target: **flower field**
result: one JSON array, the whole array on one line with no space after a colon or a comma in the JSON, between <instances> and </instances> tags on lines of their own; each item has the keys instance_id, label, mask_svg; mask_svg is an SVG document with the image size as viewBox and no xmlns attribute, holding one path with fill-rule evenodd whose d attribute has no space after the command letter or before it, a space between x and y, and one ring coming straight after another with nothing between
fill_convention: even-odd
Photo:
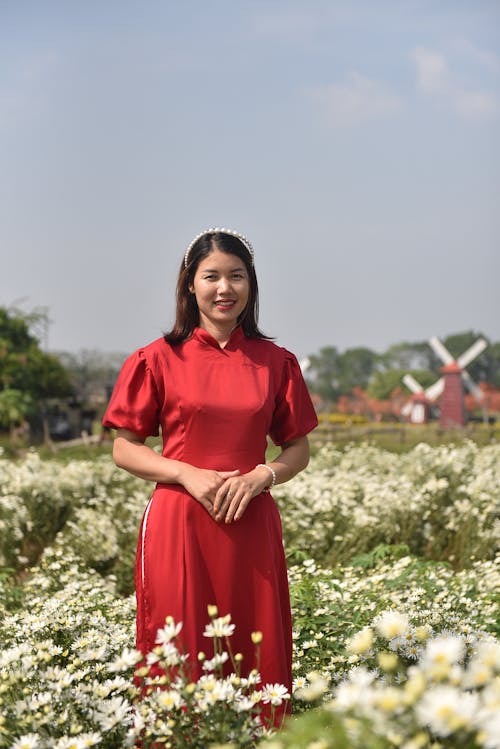
<instances>
[{"instance_id":1,"label":"flower field","mask_svg":"<svg viewBox=\"0 0 500 749\"><path fill-rule=\"evenodd\" d=\"M107 455L90 460L41 460L34 451L18 462L0 458L0 670L0 746L30 749L141 746L200 747L266 747L270 749L380 749L499 748L500 738L500 446L465 443L459 446L420 446L400 456L367 445L320 449L305 472L273 492L282 514L294 619L293 696L280 685L262 684L257 669L244 679L230 643L233 626L228 612L207 611L206 652L200 655L205 674L196 684L189 680L189 664L175 645L181 622L166 622L153 652L144 658L134 650L134 605L132 575L137 530L151 487L115 468ZM277 718L290 698L294 714L282 730L275 730ZM254 633L257 664L260 633ZM230 676L222 667L231 662Z\"/></svg>"}]
</instances>

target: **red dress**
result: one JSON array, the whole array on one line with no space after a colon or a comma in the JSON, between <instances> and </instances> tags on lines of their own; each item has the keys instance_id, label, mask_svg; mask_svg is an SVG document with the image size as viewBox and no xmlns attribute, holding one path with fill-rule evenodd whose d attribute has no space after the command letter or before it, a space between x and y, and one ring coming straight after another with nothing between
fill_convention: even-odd
<instances>
[{"instance_id":1,"label":"red dress","mask_svg":"<svg viewBox=\"0 0 500 749\"><path fill-rule=\"evenodd\" d=\"M251 632L263 632L260 669L263 683L281 683L291 688L291 620L287 575L278 508L268 490L253 498L239 522L217 524L200 504L180 485L158 483L146 508L139 535L135 577L137 601L137 648L146 654L154 645L156 633L168 615L184 623L180 636L184 649L191 654L194 680L202 674L196 655L202 650L211 658L211 641L202 635L208 619L207 604L217 604L220 616L230 613L236 629L231 639L233 651L244 654L242 674L255 667ZM197 328L188 341L173 347L162 338L135 352L125 361L103 420L105 426L130 430L144 438L157 434L161 425L164 456L203 468L247 472L264 461L268 434L278 446L310 432L317 424L317 418L295 356L269 341L247 338L238 326L223 349L205 329Z\"/></svg>"}]
</instances>

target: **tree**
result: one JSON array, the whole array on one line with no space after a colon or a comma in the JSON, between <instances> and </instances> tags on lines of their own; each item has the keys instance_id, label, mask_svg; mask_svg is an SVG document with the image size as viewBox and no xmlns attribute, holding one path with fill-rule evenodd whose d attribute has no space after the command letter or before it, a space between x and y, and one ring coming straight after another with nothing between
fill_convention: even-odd
<instances>
[{"instance_id":1,"label":"tree","mask_svg":"<svg viewBox=\"0 0 500 749\"><path fill-rule=\"evenodd\" d=\"M485 380L499 388L500 386L500 342L498 342L490 345L488 349L483 353L488 355L488 366L489 368Z\"/></svg>"},{"instance_id":2,"label":"tree","mask_svg":"<svg viewBox=\"0 0 500 749\"><path fill-rule=\"evenodd\" d=\"M367 390L369 396L379 400L387 400L395 389L398 388L409 394L411 392L405 385L402 379L405 374L410 373L424 389L435 382L437 378L433 373L426 370L390 369L385 371L381 370L374 373Z\"/></svg>"},{"instance_id":3,"label":"tree","mask_svg":"<svg viewBox=\"0 0 500 749\"><path fill-rule=\"evenodd\" d=\"M378 354L367 348L362 347L348 349L338 356L337 365L338 370L337 379L337 389L341 395L347 395L351 393L355 387L366 388L369 382L379 358Z\"/></svg>"},{"instance_id":4,"label":"tree","mask_svg":"<svg viewBox=\"0 0 500 749\"><path fill-rule=\"evenodd\" d=\"M40 319L40 314L32 313L25 315L19 311L0 307L0 425L10 428L30 416L43 412L46 399L71 395L71 387L68 375L56 356L43 352L40 348L38 339L30 332L30 326Z\"/></svg>"},{"instance_id":5,"label":"tree","mask_svg":"<svg viewBox=\"0 0 500 749\"><path fill-rule=\"evenodd\" d=\"M318 354L309 355L309 367L306 373L306 379L309 386L312 391L317 394L326 402L330 402L336 400L339 394L336 379L338 375L338 362L339 354L336 348L332 346L321 348Z\"/></svg>"},{"instance_id":6,"label":"tree","mask_svg":"<svg viewBox=\"0 0 500 749\"><path fill-rule=\"evenodd\" d=\"M96 392L109 394L127 355L123 353L105 353L95 350L83 349L77 353L61 352L58 355L69 376L78 401L82 403L88 403Z\"/></svg>"},{"instance_id":7,"label":"tree","mask_svg":"<svg viewBox=\"0 0 500 749\"><path fill-rule=\"evenodd\" d=\"M384 354L380 355L380 363L383 370L403 370L407 372L414 370L422 370L439 371L440 360L438 359L427 341L421 342L403 342L391 345Z\"/></svg>"}]
</instances>

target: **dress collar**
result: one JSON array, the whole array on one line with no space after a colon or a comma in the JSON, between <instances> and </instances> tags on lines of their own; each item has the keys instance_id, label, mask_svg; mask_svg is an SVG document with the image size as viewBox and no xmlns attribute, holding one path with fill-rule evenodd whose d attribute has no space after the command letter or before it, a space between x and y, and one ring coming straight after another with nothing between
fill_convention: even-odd
<instances>
[{"instance_id":1,"label":"dress collar","mask_svg":"<svg viewBox=\"0 0 500 749\"><path fill-rule=\"evenodd\" d=\"M228 350L234 350L238 348L241 343L245 338L245 334L239 324L232 332L229 339L224 347L221 347L218 341L206 330L200 327L196 327L193 332L192 338L200 342L214 347L223 351Z\"/></svg>"}]
</instances>

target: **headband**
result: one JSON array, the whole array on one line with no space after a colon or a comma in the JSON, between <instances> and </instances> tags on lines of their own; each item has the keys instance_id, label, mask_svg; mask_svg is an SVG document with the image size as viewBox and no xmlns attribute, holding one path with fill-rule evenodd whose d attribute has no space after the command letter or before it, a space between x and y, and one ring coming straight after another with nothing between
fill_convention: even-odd
<instances>
[{"instance_id":1,"label":"headband","mask_svg":"<svg viewBox=\"0 0 500 749\"><path fill-rule=\"evenodd\" d=\"M184 265L186 269L188 265L190 252L197 241L205 235L211 233L221 233L229 235L239 239L249 252L252 265L254 261L254 253L252 245L246 237L240 233L226 228L211 228L204 231L195 237L186 250L184 257Z\"/></svg>"}]
</instances>

